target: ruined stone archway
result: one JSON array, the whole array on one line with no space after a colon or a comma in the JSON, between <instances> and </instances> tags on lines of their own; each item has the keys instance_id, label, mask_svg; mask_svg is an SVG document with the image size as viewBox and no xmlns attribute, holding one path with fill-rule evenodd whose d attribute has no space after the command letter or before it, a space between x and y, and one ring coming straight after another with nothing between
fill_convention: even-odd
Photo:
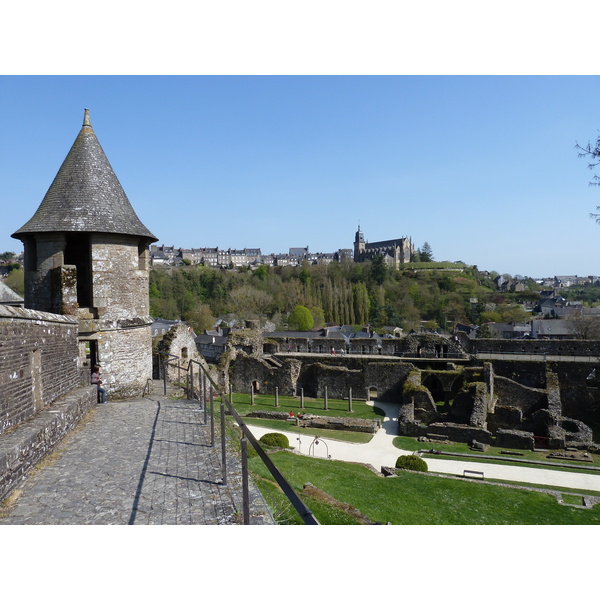
<instances>
[{"instance_id":1,"label":"ruined stone archway","mask_svg":"<svg viewBox=\"0 0 600 600\"><path fill-rule=\"evenodd\" d=\"M436 405L447 405L448 400L442 381L434 374L426 374L423 378L422 385L426 387L429 391Z\"/></svg>"}]
</instances>

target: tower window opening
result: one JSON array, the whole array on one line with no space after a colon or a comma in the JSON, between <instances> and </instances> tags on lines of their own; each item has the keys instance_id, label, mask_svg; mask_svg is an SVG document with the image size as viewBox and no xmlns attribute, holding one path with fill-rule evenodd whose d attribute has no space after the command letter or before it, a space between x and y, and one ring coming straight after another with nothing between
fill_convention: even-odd
<instances>
[{"instance_id":1,"label":"tower window opening","mask_svg":"<svg viewBox=\"0 0 600 600\"><path fill-rule=\"evenodd\" d=\"M92 307L92 279L91 256L91 247L89 235L84 233L75 233L67 235L66 245L64 253L64 265L73 265L76 267L77 279L76 285L77 291L77 302L79 306L88 308Z\"/></svg>"}]
</instances>

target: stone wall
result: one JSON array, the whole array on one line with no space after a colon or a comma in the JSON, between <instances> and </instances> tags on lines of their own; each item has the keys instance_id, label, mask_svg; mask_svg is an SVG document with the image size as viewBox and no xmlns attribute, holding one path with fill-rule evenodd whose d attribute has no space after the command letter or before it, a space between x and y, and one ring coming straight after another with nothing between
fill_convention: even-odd
<instances>
[{"instance_id":1,"label":"stone wall","mask_svg":"<svg viewBox=\"0 0 600 600\"><path fill-rule=\"evenodd\" d=\"M152 341L150 324L142 326L101 331L97 334L100 363L108 399L119 399L140 396L148 379L152 379Z\"/></svg>"},{"instance_id":2,"label":"stone wall","mask_svg":"<svg viewBox=\"0 0 600 600\"><path fill-rule=\"evenodd\" d=\"M168 354L167 369L168 382L179 383L183 386L187 385L187 378L190 373L194 376L194 387L198 393L200 387L199 383L202 369L197 363L201 364L205 371L209 373L213 380L217 383L224 383L218 381L219 377L214 366L208 364L200 352L195 341L195 335L193 331L185 322L174 324L158 343L155 361L162 361L164 356L159 352ZM194 364L190 367L192 360Z\"/></svg>"},{"instance_id":3,"label":"stone wall","mask_svg":"<svg viewBox=\"0 0 600 600\"><path fill-rule=\"evenodd\" d=\"M525 415L546 407L547 409L548 403L546 390L524 386L510 379L504 377L496 376L494 380L494 388L496 396L496 406L511 406L519 409Z\"/></svg>"},{"instance_id":4,"label":"stone wall","mask_svg":"<svg viewBox=\"0 0 600 600\"><path fill-rule=\"evenodd\" d=\"M0 306L0 433L24 421L79 385L81 380L78 364L78 330L77 321L72 317L19 308Z\"/></svg>"},{"instance_id":5,"label":"stone wall","mask_svg":"<svg viewBox=\"0 0 600 600\"><path fill-rule=\"evenodd\" d=\"M36 414L25 423L12 429L0 436L0 501L6 497L14 487L18 485L37 463L49 454L63 438L93 407L97 406L97 391L96 386L87 386L73 390L52 404L52 410L44 410Z\"/></svg>"},{"instance_id":6,"label":"stone wall","mask_svg":"<svg viewBox=\"0 0 600 600\"><path fill-rule=\"evenodd\" d=\"M462 338L465 349L472 353L502 353L525 354L540 354L542 359L544 354L562 356L600 356L600 341L566 340L548 340L540 339L508 340L485 338L472 339Z\"/></svg>"},{"instance_id":7,"label":"stone wall","mask_svg":"<svg viewBox=\"0 0 600 600\"><path fill-rule=\"evenodd\" d=\"M145 254L140 252L137 238L112 234L91 234L91 245L93 304L99 318L107 317L115 321L137 317L147 317L149 313L149 297L148 288L149 276Z\"/></svg>"},{"instance_id":8,"label":"stone wall","mask_svg":"<svg viewBox=\"0 0 600 600\"><path fill-rule=\"evenodd\" d=\"M239 349L226 368L235 393L249 393L251 385L255 382L255 390L259 393L274 394L276 386L280 394L289 395L299 394L301 388L307 397L324 397L326 386L328 396L334 398L347 398L351 389L354 398L366 398L368 389L373 396L385 401L400 402L402 382L413 366L408 363L371 360L367 357L338 357L330 355L323 357L316 355L301 358L271 357L249 354Z\"/></svg>"}]
</instances>

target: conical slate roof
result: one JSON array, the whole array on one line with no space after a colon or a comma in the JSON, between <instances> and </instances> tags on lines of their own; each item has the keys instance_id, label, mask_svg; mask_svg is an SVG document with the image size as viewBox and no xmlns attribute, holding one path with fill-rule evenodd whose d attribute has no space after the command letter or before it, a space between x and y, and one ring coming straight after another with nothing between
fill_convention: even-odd
<instances>
[{"instance_id":1,"label":"conical slate roof","mask_svg":"<svg viewBox=\"0 0 600 600\"><path fill-rule=\"evenodd\" d=\"M97 232L123 234L146 238L150 242L154 242L158 239L142 224L132 207L105 154L97 139L90 122L89 113L85 108L84 122L81 130L35 214L29 221L12 235L13 238L22 239L29 234L48 232Z\"/></svg>"}]
</instances>

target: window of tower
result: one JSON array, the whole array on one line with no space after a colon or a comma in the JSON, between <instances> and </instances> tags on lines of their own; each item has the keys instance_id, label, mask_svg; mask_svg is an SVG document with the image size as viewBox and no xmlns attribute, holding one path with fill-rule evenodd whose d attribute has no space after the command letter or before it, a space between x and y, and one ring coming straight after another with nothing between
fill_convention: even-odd
<instances>
[{"instance_id":1,"label":"window of tower","mask_svg":"<svg viewBox=\"0 0 600 600\"><path fill-rule=\"evenodd\" d=\"M91 245L89 233L69 233L66 237L66 245L64 253L64 265L73 265L76 267L77 279L76 285L77 291L77 302L80 307L88 308L92 307L92 279L91 256Z\"/></svg>"}]
</instances>

